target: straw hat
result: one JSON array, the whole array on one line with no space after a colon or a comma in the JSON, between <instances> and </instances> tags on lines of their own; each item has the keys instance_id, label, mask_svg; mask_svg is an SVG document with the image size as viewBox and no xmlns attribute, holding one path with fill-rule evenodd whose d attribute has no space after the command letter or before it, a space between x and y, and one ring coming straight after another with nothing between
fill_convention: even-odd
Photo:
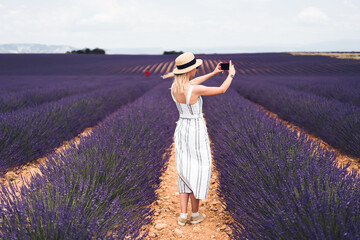
<instances>
[{"instance_id":1,"label":"straw hat","mask_svg":"<svg viewBox=\"0 0 360 240\"><path fill-rule=\"evenodd\" d=\"M176 67L173 71L174 74L180 74L188 72L194 69L202 64L202 59L196 59L193 53L189 52L186 52L180 55L175 59L175 63Z\"/></svg>"}]
</instances>

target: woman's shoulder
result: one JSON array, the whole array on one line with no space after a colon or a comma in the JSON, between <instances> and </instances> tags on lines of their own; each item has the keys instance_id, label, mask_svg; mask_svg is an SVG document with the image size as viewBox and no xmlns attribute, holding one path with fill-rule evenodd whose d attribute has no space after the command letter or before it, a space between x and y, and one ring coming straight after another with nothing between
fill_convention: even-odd
<instances>
[{"instance_id":1,"label":"woman's shoulder","mask_svg":"<svg viewBox=\"0 0 360 240\"><path fill-rule=\"evenodd\" d=\"M193 90L193 93L195 91L196 92L206 86L198 84L194 84L192 85L191 86Z\"/></svg>"}]
</instances>

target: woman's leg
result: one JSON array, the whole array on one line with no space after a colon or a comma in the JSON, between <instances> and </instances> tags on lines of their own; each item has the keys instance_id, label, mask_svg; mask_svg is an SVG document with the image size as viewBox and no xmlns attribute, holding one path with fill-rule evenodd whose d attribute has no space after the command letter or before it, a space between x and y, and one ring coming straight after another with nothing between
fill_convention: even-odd
<instances>
[{"instance_id":1,"label":"woman's leg","mask_svg":"<svg viewBox=\"0 0 360 240\"><path fill-rule=\"evenodd\" d=\"M178 194L180 195L180 203L181 213L187 213L187 209L189 196L189 193L182 193Z\"/></svg>"},{"instance_id":2,"label":"woman's leg","mask_svg":"<svg viewBox=\"0 0 360 240\"><path fill-rule=\"evenodd\" d=\"M193 193L190 193L190 196L192 208L192 212L195 213L199 211L200 199L196 199Z\"/></svg>"}]
</instances>

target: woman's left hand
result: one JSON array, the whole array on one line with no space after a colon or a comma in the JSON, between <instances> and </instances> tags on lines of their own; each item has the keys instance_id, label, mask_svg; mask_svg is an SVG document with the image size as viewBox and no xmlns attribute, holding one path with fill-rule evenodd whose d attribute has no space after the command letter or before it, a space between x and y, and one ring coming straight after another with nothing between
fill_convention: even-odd
<instances>
[{"instance_id":1,"label":"woman's left hand","mask_svg":"<svg viewBox=\"0 0 360 240\"><path fill-rule=\"evenodd\" d=\"M213 72L215 73L215 75L219 73L223 73L224 71L225 70L221 70L221 65L220 67L221 62L219 62Z\"/></svg>"}]
</instances>

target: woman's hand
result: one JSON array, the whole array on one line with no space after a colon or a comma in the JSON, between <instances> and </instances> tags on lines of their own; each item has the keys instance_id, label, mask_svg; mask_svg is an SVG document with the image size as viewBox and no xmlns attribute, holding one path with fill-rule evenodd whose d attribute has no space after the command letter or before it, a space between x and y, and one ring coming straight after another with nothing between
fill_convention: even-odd
<instances>
[{"instance_id":1,"label":"woman's hand","mask_svg":"<svg viewBox=\"0 0 360 240\"><path fill-rule=\"evenodd\" d=\"M167 73L163 75L160 76L163 78L163 79L171 77L172 77L176 76L171 72Z\"/></svg>"},{"instance_id":2,"label":"woman's hand","mask_svg":"<svg viewBox=\"0 0 360 240\"><path fill-rule=\"evenodd\" d=\"M221 70L221 65L220 67L221 62L219 63L218 63L213 72L215 75L219 73L223 73L224 71L225 70Z\"/></svg>"},{"instance_id":3,"label":"woman's hand","mask_svg":"<svg viewBox=\"0 0 360 240\"><path fill-rule=\"evenodd\" d=\"M235 76L235 72L236 73L234 65L233 66L231 59L229 62L229 75L231 75Z\"/></svg>"}]
</instances>

